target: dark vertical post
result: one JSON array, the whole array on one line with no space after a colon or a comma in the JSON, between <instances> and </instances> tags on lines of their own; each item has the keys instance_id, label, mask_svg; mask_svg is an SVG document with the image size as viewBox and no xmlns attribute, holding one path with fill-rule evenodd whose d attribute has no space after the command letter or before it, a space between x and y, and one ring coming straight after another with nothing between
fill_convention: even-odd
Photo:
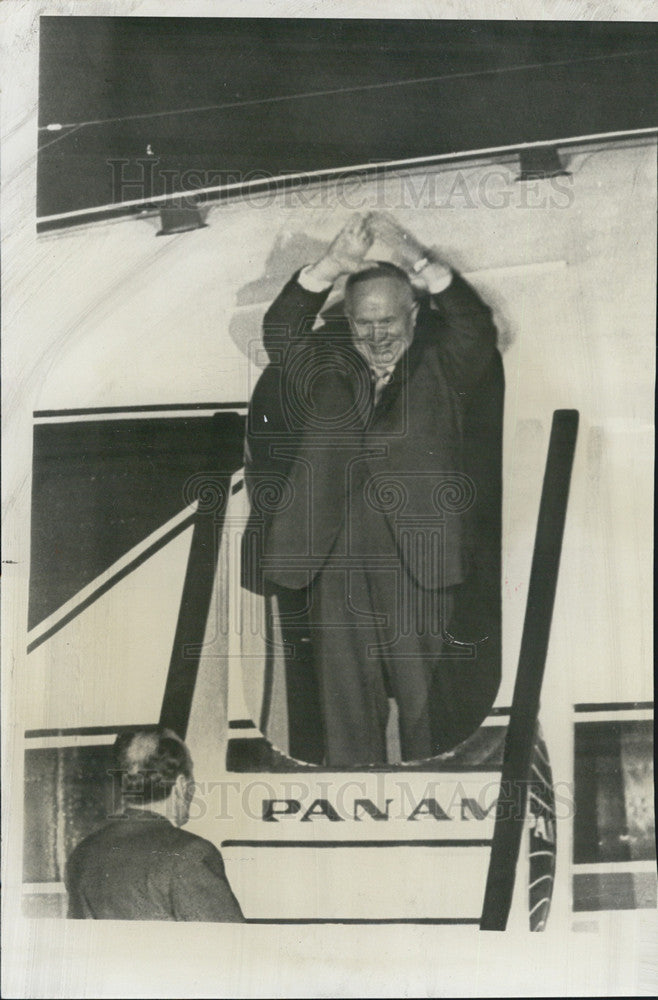
<instances>
[{"instance_id":1,"label":"dark vertical post","mask_svg":"<svg viewBox=\"0 0 658 1000\"><path fill-rule=\"evenodd\" d=\"M161 711L160 724L174 730L181 738L185 738L190 715L193 696L217 567L221 529L207 512L198 512L195 521L179 613Z\"/></svg>"},{"instance_id":2,"label":"dark vertical post","mask_svg":"<svg viewBox=\"0 0 658 1000\"><path fill-rule=\"evenodd\" d=\"M578 410L558 410L554 412L540 506L519 661L504 755L499 800L480 927L484 930L505 930L511 905L527 800L527 786L536 731L539 704L550 631L578 423Z\"/></svg>"},{"instance_id":3,"label":"dark vertical post","mask_svg":"<svg viewBox=\"0 0 658 1000\"><path fill-rule=\"evenodd\" d=\"M193 533L176 629L160 715L160 724L172 729L184 740L186 734L214 586L232 475L242 464L243 419L236 414L217 413L213 417L206 471L193 474L181 485L182 499L187 504L197 502Z\"/></svg>"}]
</instances>

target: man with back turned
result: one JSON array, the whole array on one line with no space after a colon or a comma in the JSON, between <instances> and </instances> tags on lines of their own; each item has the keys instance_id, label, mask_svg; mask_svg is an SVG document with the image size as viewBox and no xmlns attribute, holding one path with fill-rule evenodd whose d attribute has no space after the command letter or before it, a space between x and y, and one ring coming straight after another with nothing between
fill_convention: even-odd
<instances>
[{"instance_id":1,"label":"man with back turned","mask_svg":"<svg viewBox=\"0 0 658 1000\"><path fill-rule=\"evenodd\" d=\"M121 778L124 808L103 827L83 840L72 853L67 866L66 879L70 918L242 922L240 908L228 882L220 852L208 841L181 829L188 819L193 787L192 761L186 745L169 729L121 733L115 744L116 765Z\"/></svg>"}]
</instances>

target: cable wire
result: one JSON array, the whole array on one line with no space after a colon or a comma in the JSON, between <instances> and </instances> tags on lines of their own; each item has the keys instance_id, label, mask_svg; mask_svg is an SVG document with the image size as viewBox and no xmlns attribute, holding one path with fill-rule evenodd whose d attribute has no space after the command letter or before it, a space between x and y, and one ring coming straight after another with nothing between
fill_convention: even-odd
<instances>
[{"instance_id":1,"label":"cable wire","mask_svg":"<svg viewBox=\"0 0 658 1000\"><path fill-rule=\"evenodd\" d=\"M343 94L417 85L451 79L462 79L486 75L525 71L540 68L548 68L587 62L623 58L643 53L649 54L653 49L639 49L626 52L590 56L577 59L569 59L490 69L470 71L398 81L393 81L314 91L229 102L221 104L200 106L191 108L153 112L146 112L66 124L54 123L39 127L39 131L57 131L170 116L202 113L212 111L230 110L243 107L310 99Z\"/></svg>"}]
</instances>

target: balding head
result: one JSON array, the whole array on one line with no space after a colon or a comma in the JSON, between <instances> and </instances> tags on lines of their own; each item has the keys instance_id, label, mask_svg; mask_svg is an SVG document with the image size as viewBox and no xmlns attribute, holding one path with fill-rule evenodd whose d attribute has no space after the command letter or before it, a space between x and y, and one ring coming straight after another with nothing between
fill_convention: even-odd
<instances>
[{"instance_id":1,"label":"balding head","mask_svg":"<svg viewBox=\"0 0 658 1000\"><path fill-rule=\"evenodd\" d=\"M130 804L147 807L153 803L165 801L170 795L178 779L182 777L186 783L192 781L192 760L185 743L171 730L160 727L152 731L140 730L120 734L114 744L114 754L117 767L121 773L123 795Z\"/></svg>"},{"instance_id":2,"label":"balding head","mask_svg":"<svg viewBox=\"0 0 658 1000\"><path fill-rule=\"evenodd\" d=\"M373 261L362 269L349 275L345 285L345 301L348 311L356 293L373 282L386 281L396 287L401 295L405 295L413 301L413 289L409 278L406 272L389 261Z\"/></svg>"}]
</instances>

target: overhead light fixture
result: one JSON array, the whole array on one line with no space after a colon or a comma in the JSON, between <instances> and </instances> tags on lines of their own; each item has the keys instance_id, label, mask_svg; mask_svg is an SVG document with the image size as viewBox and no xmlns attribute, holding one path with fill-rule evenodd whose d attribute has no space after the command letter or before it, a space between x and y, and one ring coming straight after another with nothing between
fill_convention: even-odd
<instances>
[{"instance_id":1,"label":"overhead light fixture","mask_svg":"<svg viewBox=\"0 0 658 1000\"><path fill-rule=\"evenodd\" d=\"M519 158L520 166L520 173L516 180L525 181L549 178L559 176L569 176L570 172L564 168L557 148L553 146L530 147L520 150Z\"/></svg>"},{"instance_id":2,"label":"overhead light fixture","mask_svg":"<svg viewBox=\"0 0 658 1000\"><path fill-rule=\"evenodd\" d=\"M199 206L193 203L184 203L185 199L168 202L164 202L159 205L161 228L156 234L158 236L171 235L207 227L203 220Z\"/></svg>"}]
</instances>

